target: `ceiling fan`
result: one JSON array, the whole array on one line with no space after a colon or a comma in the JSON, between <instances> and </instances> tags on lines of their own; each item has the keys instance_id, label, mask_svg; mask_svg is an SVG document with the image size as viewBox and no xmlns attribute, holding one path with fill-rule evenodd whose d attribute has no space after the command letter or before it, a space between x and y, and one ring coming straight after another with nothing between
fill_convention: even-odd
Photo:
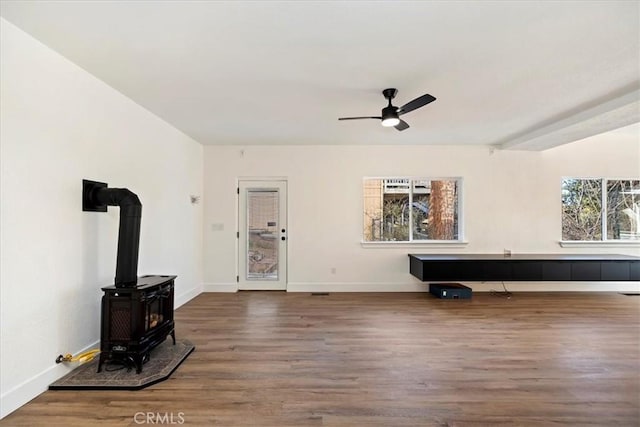
<instances>
[{"instance_id":1,"label":"ceiling fan","mask_svg":"<svg viewBox=\"0 0 640 427\"><path fill-rule=\"evenodd\" d=\"M428 94L423 95L411 101L400 107L396 107L391 104L391 100L397 95L397 89L393 88L389 88L382 91L383 96L388 100L388 106L382 109L381 116L344 117L337 120L380 119L383 127L395 127L399 132L409 128L409 124L398 117L400 116L424 106L436 100L436 98Z\"/></svg>"}]
</instances>

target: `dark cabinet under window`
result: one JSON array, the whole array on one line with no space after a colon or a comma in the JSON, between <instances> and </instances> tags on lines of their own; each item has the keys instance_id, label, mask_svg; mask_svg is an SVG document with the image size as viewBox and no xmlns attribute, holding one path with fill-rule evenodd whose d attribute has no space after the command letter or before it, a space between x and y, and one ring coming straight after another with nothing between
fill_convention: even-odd
<instances>
[{"instance_id":1,"label":"dark cabinet under window","mask_svg":"<svg viewBox=\"0 0 640 427\"><path fill-rule=\"evenodd\" d=\"M640 257L621 255L566 255L544 254L515 255L511 257L488 254L430 255L410 254L410 273L422 281L636 281L640 280Z\"/></svg>"}]
</instances>

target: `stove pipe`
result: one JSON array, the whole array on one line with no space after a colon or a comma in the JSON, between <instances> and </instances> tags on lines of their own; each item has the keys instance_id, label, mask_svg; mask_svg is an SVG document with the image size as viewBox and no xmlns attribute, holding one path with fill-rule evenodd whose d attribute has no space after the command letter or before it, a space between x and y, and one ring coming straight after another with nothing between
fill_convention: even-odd
<instances>
[{"instance_id":1,"label":"stove pipe","mask_svg":"<svg viewBox=\"0 0 640 427\"><path fill-rule=\"evenodd\" d=\"M137 195L127 189L121 188L111 188L105 183L87 180L83 180L83 211L107 212L107 206L120 206L117 260L115 282L115 287L137 287L137 273L142 205Z\"/></svg>"}]
</instances>

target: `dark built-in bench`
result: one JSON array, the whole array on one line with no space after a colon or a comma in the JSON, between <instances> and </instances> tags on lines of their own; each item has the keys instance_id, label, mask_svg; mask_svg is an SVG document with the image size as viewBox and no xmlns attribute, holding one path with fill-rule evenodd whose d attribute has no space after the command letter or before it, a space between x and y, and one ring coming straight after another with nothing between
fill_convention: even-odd
<instances>
[{"instance_id":1,"label":"dark built-in bench","mask_svg":"<svg viewBox=\"0 0 640 427\"><path fill-rule=\"evenodd\" d=\"M521 254L508 257L497 254L409 254L410 262L410 273L422 281L610 281L640 281L640 257L624 255L571 255L549 254Z\"/></svg>"}]
</instances>

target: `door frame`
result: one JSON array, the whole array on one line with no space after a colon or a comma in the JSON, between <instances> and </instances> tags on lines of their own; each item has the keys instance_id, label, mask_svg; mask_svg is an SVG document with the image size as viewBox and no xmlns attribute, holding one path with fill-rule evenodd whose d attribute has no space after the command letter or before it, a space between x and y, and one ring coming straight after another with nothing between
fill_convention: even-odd
<instances>
[{"instance_id":1,"label":"door frame","mask_svg":"<svg viewBox=\"0 0 640 427\"><path fill-rule=\"evenodd\" d=\"M288 181L286 177L240 177L236 179L237 193L236 214L237 226L236 253L236 267L238 290L286 290L288 281L288 230ZM243 199L246 195L246 189L251 188L252 183L257 188L270 188L278 188L280 192L280 217L283 218L284 224L280 223L278 227L279 257L278 280L259 279L251 280L246 280L246 254L241 253L247 246L242 241L246 236L247 228L243 221L247 221L241 208L246 207L246 198L243 205ZM286 233L281 233L280 229L285 229ZM284 241L279 240L284 236Z\"/></svg>"}]
</instances>

